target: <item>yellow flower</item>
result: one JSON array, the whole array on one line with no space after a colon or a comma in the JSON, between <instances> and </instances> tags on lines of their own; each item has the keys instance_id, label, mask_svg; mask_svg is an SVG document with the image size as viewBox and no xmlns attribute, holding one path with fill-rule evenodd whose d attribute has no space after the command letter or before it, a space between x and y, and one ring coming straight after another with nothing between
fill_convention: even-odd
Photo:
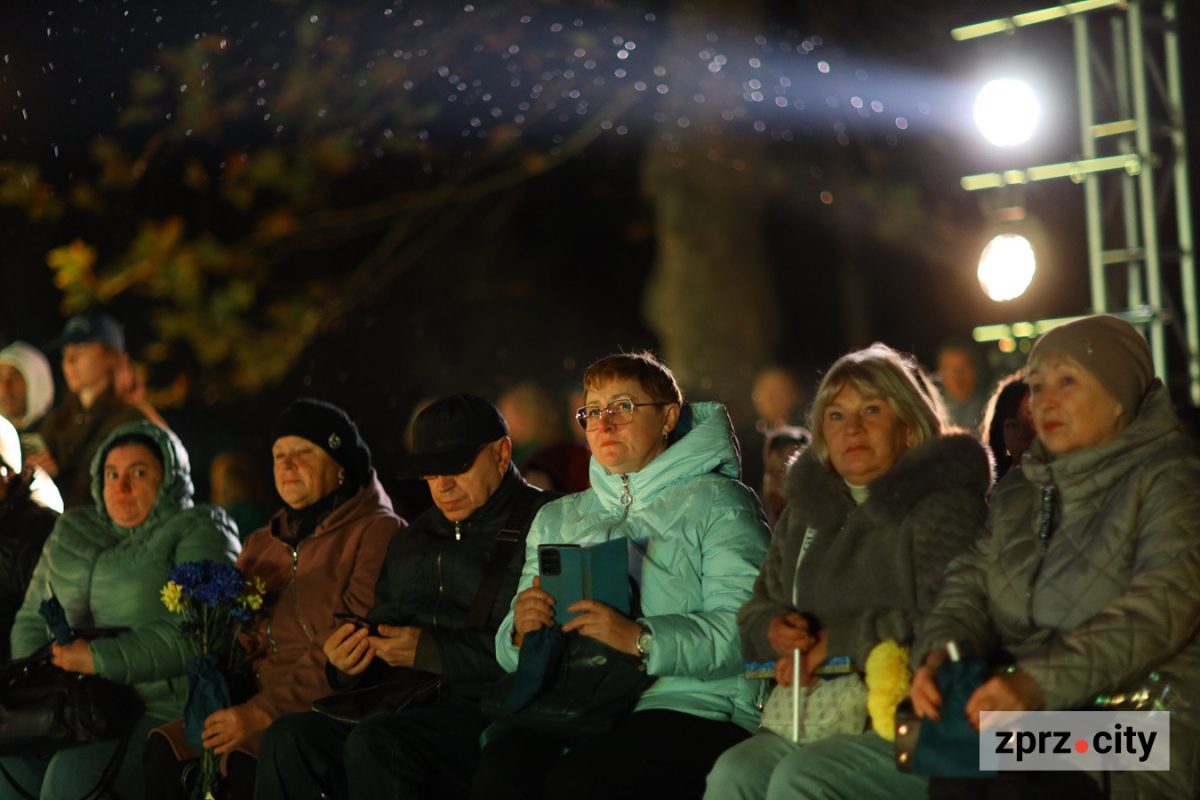
<instances>
[{"instance_id":1,"label":"yellow flower","mask_svg":"<svg viewBox=\"0 0 1200 800\"><path fill-rule=\"evenodd\" d=\"M182 596L181 585L171 580L161 591L161 600L171 613L183 613L186 603Z\"/></svg>"},{"instance_id":2,"label":"yellow flower","mask_svg":"<svg viewBox=\"0 0 1200 800\"><path fill-rule=\"evenodd\" d=\"M865 666L865 679L868 689L867 705L874 729L880 737L888 741L895 741L895 714L897 706L908 696L912 674L908 665L908 649L891 640L886 640L877 645L868 656Z\"/></svg>"},{"instance_id":3,"label":"yellow flower","mask_svg":"<svg viewBox=\"0 0 1200 800\"><path fill-rule=\"evenodd\" d=\"M248 609L258 611L262 606L266 588L265 583L261 577L255 575L246 577L244 586L238 600L239 605Z\"/></svg>"}]
</instances>

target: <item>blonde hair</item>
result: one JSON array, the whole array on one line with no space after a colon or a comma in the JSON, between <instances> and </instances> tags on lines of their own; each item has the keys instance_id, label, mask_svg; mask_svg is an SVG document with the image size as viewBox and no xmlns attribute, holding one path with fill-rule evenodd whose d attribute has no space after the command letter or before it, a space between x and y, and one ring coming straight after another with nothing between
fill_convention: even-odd
<instances>
[{"instance_id":1,"label":"blonde hair","mask_svg":"<svg viewBox=\"0 0 1200 800\"><path fill-rule=\"evenodd\" d=\"M828 444L824 431L824 414L827 407L841 390L849 385L865 397L879 397L887 400L906 427L913 446L943 434L946 428L944 406L935 388L913 358L878 342L866 348L848 353L837 360L829 369L818 388L810 414L810 428L816 453L826 467L832 469Z\"/></svg>"}]
</instances>

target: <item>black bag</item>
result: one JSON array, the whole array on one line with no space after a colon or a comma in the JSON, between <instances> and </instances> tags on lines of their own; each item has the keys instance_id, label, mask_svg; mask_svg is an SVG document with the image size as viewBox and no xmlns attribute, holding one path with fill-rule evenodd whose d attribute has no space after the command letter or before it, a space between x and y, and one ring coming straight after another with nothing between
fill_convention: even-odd
<instances>
[{"instance_id":1,"label":"black bag","mask_svg":"<svg viewBox=\"0 0 1200 800\"><path fill-rule=\"evenodd\" d=\"M646 673L644 662L640 658L618 651L595 639L574 632L564 635L559 627L546 627L530 633L524 638L516 671L502 677L489 688L482 701L482 711L496 721L518 728L572 740L608 732L620 718L631 712L642 694L656 679Z\"/></svg>"},{"instance_id":2,"label":"black bag","mask_svg":"<svg viewBox=\"0 0 1200 800\"><path fill-rule=\"evenodd\" d=\"M50 645L32 655L12 662L0 672L0 756L46 755L68 747L118 739L128 732L144 713L143 704L135 689L100 677L64 671L51 663Z\"/></svg>"},{"instance_id":3,"label":"black bag","mask_svg":"<svg viewBox=\"0 0 1200 800\"><path fill-rule=\"evenodd\" d=\"M352 725L378 713L392 713L433 704L438 698L442 680L434 674L417 670L405 670L396 674L388 682L361 689L340 692L312 702L312 710L338 721Z\"/></svg>"}]
</instances>

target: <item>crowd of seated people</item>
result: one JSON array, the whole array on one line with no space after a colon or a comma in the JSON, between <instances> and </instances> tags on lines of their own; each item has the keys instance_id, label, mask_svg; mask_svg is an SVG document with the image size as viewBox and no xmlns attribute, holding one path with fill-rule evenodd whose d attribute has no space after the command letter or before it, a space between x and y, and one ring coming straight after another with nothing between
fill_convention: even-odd
<instances>
[{"instance_id":1,"label":"crowd of seated people","mask_svg":"<svg viewBox=\"0 0 1200 800\"><path fill-rule=\"evenodd\" d=\"M3 664L44 652L59 669L132 687L140 715L120 738L34 753L0 751L0 798L199 797L201 764L217 764L216 798L599 798L1199 797L1200 786L1200 456L1179 421L1140 332L1115 316L1083 317L1042 334L1023 369L998 385L976 430L986 391L955 376L974 364L945 348L941 376L960 423L916 359L880 343L844 354L823 372L806 419L776 413L765 430L763 485L746 486L735 428L723 404L686 400L671 370L650 352L619 353L597 360L583 372L576 443L557 427L509 421L540 406L527 385L496 403L467 392L428 399L409 426L403 477L425 482L434 505L406 521L396 513L352 410L301 397L280 411L269 434L278 511L246 515L245 531L219 505L195 504L188 450L158 416L121 386L124 342L120 324L100 310L71 318L58 341L68 396L55 408L50 364L37 348L18 342L0 351L0 602ZM1170 770L1151 772L1000 772L997 777L922 777L897 769L890 715L868 700L867 662L891 647L910 668L912 712L932 726L953 714L978 731L982 712L1085 709L1100 697L1148 691L1170 715ZM229 703L190 726L185 711L196 644L159 595L177 565L204 559L233 566L265 585L265 598L237 639L251 677L233 684ZM962 706L942 695L946 654L962 651L987 666ZM594 595L562 579L569 564L589 566ZM581 674L608 682L575 697Z\"/></svg>"}]
</instances>

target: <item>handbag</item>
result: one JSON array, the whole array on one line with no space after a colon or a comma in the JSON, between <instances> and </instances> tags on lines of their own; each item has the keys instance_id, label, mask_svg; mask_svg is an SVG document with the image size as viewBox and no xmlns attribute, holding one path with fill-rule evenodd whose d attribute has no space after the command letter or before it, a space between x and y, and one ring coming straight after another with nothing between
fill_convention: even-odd
<instances>
[{"instance_id":1,"label":"handbag","mask_svg":"<svg viewBox=\"0 0 1200 800\"><path fill-rule=\"evenodd\" d=\"M365 688L340 692L312 702L312 710L342 723L354 725L376 714L397 712L429 705L436 701L440 695L441 679L432 673L409 669L397 672L389 682L373 685Z\"/></svg>"},{"instance_id":2,"label":"handbag","mask_svg":"<svg viewBox=\"0 0 1200 800\"><path fill-rule=\"evenodd\" d=\"M642 694L657 679L647 674L643 659L618 651L595 639L575 632L564 634L558 626L538 629L525 636L520 652L517 670L502 677L489 687L481 703L483 712L496 721L513 727L567 739L576 739L608 732L620 718L631 712Z\"/></svg>"},{"instance_id":3,"label":"handbag","mask_svg":"<svg viewBox=\"0 0 1200 800\"><path fill-rule=\"evenodd\" d=\"M116 739L127 733L144 713L141 699L133 687L113 682L98 676L67 672L52 664L50 646L46 645L29 657L13 661L0 672L0 756L43 755L74 746Z\"/></svg>"},{"instance_id":4,"label":"handbag","mask_svg":"<svg viewBox=\"0 0 1200 800\"><path fill-rule=\"evenodd\" d=\"M857 672L846 675L819 680L815 685L800 687L798 693L795 686L775 686L763 709L761 726L788 740L804 744L837 735L861 734L867 728L867 687ZM792 724L798 717L798 731ZM795 705L800 704L798 714Z\"/></svg>"},{"instance_id":5,"label":"handbag","mask_svg":"<svg viewBox=\"0 0 1200 800\"><path fill-rule=\"evenodd\" d=\"M965 713L966 704L972 694L993 672L986 660L975 658L957 660L950 658L937 671L936 683L943 700L939 721L917 718L909 700L901 703L896 713L895 759L900 771L920 776L973 778L992 777L996 772L979 770L979 734L972 726Z\"/></svg>"},{"instance_id":6,"label":"handbag","mask_svg":"<svg viewBox=\"0 0 1200 800\"><path fill-rule=\"evenodd\" d=\"M0 756L44 756L67 748L116 739L118 743L95 786L85 794L83 800L96 800L104 795L120 769L133 727L143 714L144 706L135 688L96 676L69 672L52 665L50 644L29 656L12 662L0 671ZM0 773L20 797L37 800L1 765Z\"/></svg>"}]
</instances>

